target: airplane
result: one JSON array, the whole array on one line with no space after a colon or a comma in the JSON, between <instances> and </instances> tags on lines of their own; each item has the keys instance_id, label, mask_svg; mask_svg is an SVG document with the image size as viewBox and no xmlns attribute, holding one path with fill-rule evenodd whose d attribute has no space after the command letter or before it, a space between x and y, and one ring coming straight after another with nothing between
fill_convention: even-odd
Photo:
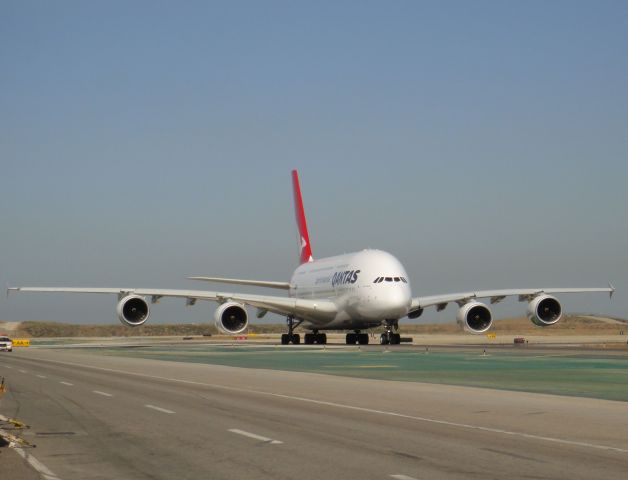
<instances>
[{"instance_id":1,"label":"airplane","mask_svg":"<svg viewBox=\"0 0 628 480\"><path fill-rule=\"evenodd\" d=\"M612 285L602 288L548 288L502 289L413 297L407 273L399 260L389 252L373 249L319 259L313 258L299 180L298 171L292 170L292 181L295 212L299 235L300 261L289 282L262 281L202 276L187 277L191 280L277 289L287 291L287 296L176 289L119 288L9 287L6 292L50 292L112 294L118 297L116 312L121 323L133 327L144 324L148 320L150 311L149 303L154 304L164 297L186 298L186 305L193 305L199 300L213 301L219 303L214 315L215 325L222 333L236 335L245 331L250 323L246 306L255 308L258 319L270 312L286 317L288 332L281 335L281 344L300 344L300 334L293 331L299 327L307 331L304 335L304 344L327 344L327 330L347 330L345 344L369 344L368 329L383 326L384 331L380 336L380 344L400 344L401 338L398 329L398 322L405 317L416 319L430 306L441 312L450 302L459 305L455 320L465 331L476 334L487 332L491 327L493 319L490 309L477 299L490 299L490 304L495 304L510 296L517 296L520 302L527 302L527 317L537 326L544 327L556 324L562 317L562 305L553 294L564 293L607 292L611 298L615 289Z\"/></svg>"}]
</instances>

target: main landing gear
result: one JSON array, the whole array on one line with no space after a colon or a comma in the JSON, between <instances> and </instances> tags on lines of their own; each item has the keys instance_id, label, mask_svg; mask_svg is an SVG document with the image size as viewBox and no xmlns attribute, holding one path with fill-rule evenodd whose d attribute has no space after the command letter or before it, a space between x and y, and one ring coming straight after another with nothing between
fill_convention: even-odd
<instances>
[{"instance_id":1,"label":"main landing gear","mask_svg":"<svg viewBox=\"0 0 628 480\"><path fill-rule=\"evenodd\" d=\"M304 336L304 343L307 344L318 344L325 345L327 342L327 337L325 333L321 334L316 330L315 329L313 333L306 333Z\"/></svg>"},{"instance_id":2,"label":"main landing gear","mask_svg":"<svg viewBox=\"0 0 628 480\"><path fill-rule=\"evenodd\" d=\"M296 345L300 344L301 336L294 333L294 329L302 323L302 320L295 321L294 317L287 317L288 334L281 334L281 344L286 345L290 343ZM316 344L325 345L327 342L327 335L319 333L317 329L310 333L306 333L304 336L304 344Z\"/></svg>"},{"instance_id":3,"label":"main landing gear","mask_svg":"<svg viewBox=\"0 0 628 480\"><path fill-rule=\"evenodd\" d=\"M293 317L287 317L288 333L281 335L281 344L284 345L291 343L295 345L300 344L300 335L293 333L294 329L300 325L302 321L295 321ZM305 336L305 343L308 343L308 333Z\"/></svg>"},{"instance_id":4,"label":"main landing gear","mask_svg":"<svg viewBox=\"0 0 628 480\"><path fill-rule=\"evenodd\" d=\"M350 333L346 334L346 345L354 344L367 345L369 342L369 337L367 333L362 333L357 329L354 333Z\"/></svg>"},{"instance_id":5,"label":"main landing gear","mask_svg":"<svg viewBox=\"0 0 628 480\"><path fill-rule=\"evenodd\" d=\"M393 333L393 328L396 329L398 328L398 324L396 320L386 320L384 326L386 331L380 335L380 344L385 345L392 344L390 345L401 344L401 336L397 333Z\"/></svg>"}]
</instances>

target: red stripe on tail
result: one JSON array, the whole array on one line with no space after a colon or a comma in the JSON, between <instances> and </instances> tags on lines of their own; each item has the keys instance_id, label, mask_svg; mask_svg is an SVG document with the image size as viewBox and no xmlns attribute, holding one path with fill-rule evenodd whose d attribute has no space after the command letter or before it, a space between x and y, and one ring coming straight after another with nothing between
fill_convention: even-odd
<instances>
[{"instance_id":1,"label":"red stripe on tail","mask_svg":"<svg viewBox=\"0 0 628 480\"><path fill-rule=\"evenodd\" d=\"M301 264L309 262L313 260L306 220L303 204L299 180L298 174L297 170L292 170L292 177L294 199L295 214L299 232L300 254L300 262Z\"/></svg>"}]
</instances>

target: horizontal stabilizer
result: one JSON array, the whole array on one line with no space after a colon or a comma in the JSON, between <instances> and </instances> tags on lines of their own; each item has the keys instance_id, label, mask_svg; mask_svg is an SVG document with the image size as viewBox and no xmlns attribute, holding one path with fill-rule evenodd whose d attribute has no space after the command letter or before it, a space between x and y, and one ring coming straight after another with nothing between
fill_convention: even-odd
<instances>
[{"instance_id":1,"label":"horizontal stabilizer","mask_svg":"<svg viewBox=\"0 0 628 480\"><path fill-rule=\"evenodd\" d=\"M285 282L263 281L237 279L214 277L196 276L186 278L193 280L205 281L209 282L229 284L235 284L251 286L255 286L280 289L289 290L291 286L290 284Z\"/></svg>"}]
</instances>

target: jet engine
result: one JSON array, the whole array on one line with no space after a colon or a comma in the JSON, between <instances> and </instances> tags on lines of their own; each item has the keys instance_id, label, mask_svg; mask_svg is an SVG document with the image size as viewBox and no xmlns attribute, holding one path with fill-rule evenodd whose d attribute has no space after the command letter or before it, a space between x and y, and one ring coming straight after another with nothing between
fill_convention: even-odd
<instances>
[{"instance_id":1,"label":"jet engine","mask_svg":"<svg viewBox=\"0 0 628 480\"><path fill-rule=\"evenodd\" d=\"M529 302L527 309L527 315L530 321L531 321L538 326L547 326L552 325L558 322L562 315L562 308L560 302L555 297L548 295L538 295Z\"/></svg>"},{"instance_id":2,"label":"jet engine","mask_svg":"<svg viewBox=\"0 0 628 480\"><path fill-rule=\"evenodd\" d=\"M226 334L238 334L244 331L248 325L248 315L243 305L233 302L227 302L219 306L216 310L214 315L215 321L215 326L222 332Z\"/></svg>"},{"instance_id":3,"label":"jet engine","mask_svg":"<svg viewBox=\"0 0 628 480\"><path fill-rule=\"evenodd\" d=\"M149 316L149 305L143 297L136 295L127 295L120 300L117 305L116 312L119 319L122 323L128 326L139 326L145 323Z\"/></svg>"},{"instance_id":4,"label":"jet engine","mask_svg":"<svg viewBox=\"0 0 628 480\"><path fill-rule=\"evenodd\" d=\"M478 334L486 332L492 326L492 314L487 306L479 302L472 301L463 305L458 311L456 318L459 325L469 332Z\"/></svg>"}]
</instances>

